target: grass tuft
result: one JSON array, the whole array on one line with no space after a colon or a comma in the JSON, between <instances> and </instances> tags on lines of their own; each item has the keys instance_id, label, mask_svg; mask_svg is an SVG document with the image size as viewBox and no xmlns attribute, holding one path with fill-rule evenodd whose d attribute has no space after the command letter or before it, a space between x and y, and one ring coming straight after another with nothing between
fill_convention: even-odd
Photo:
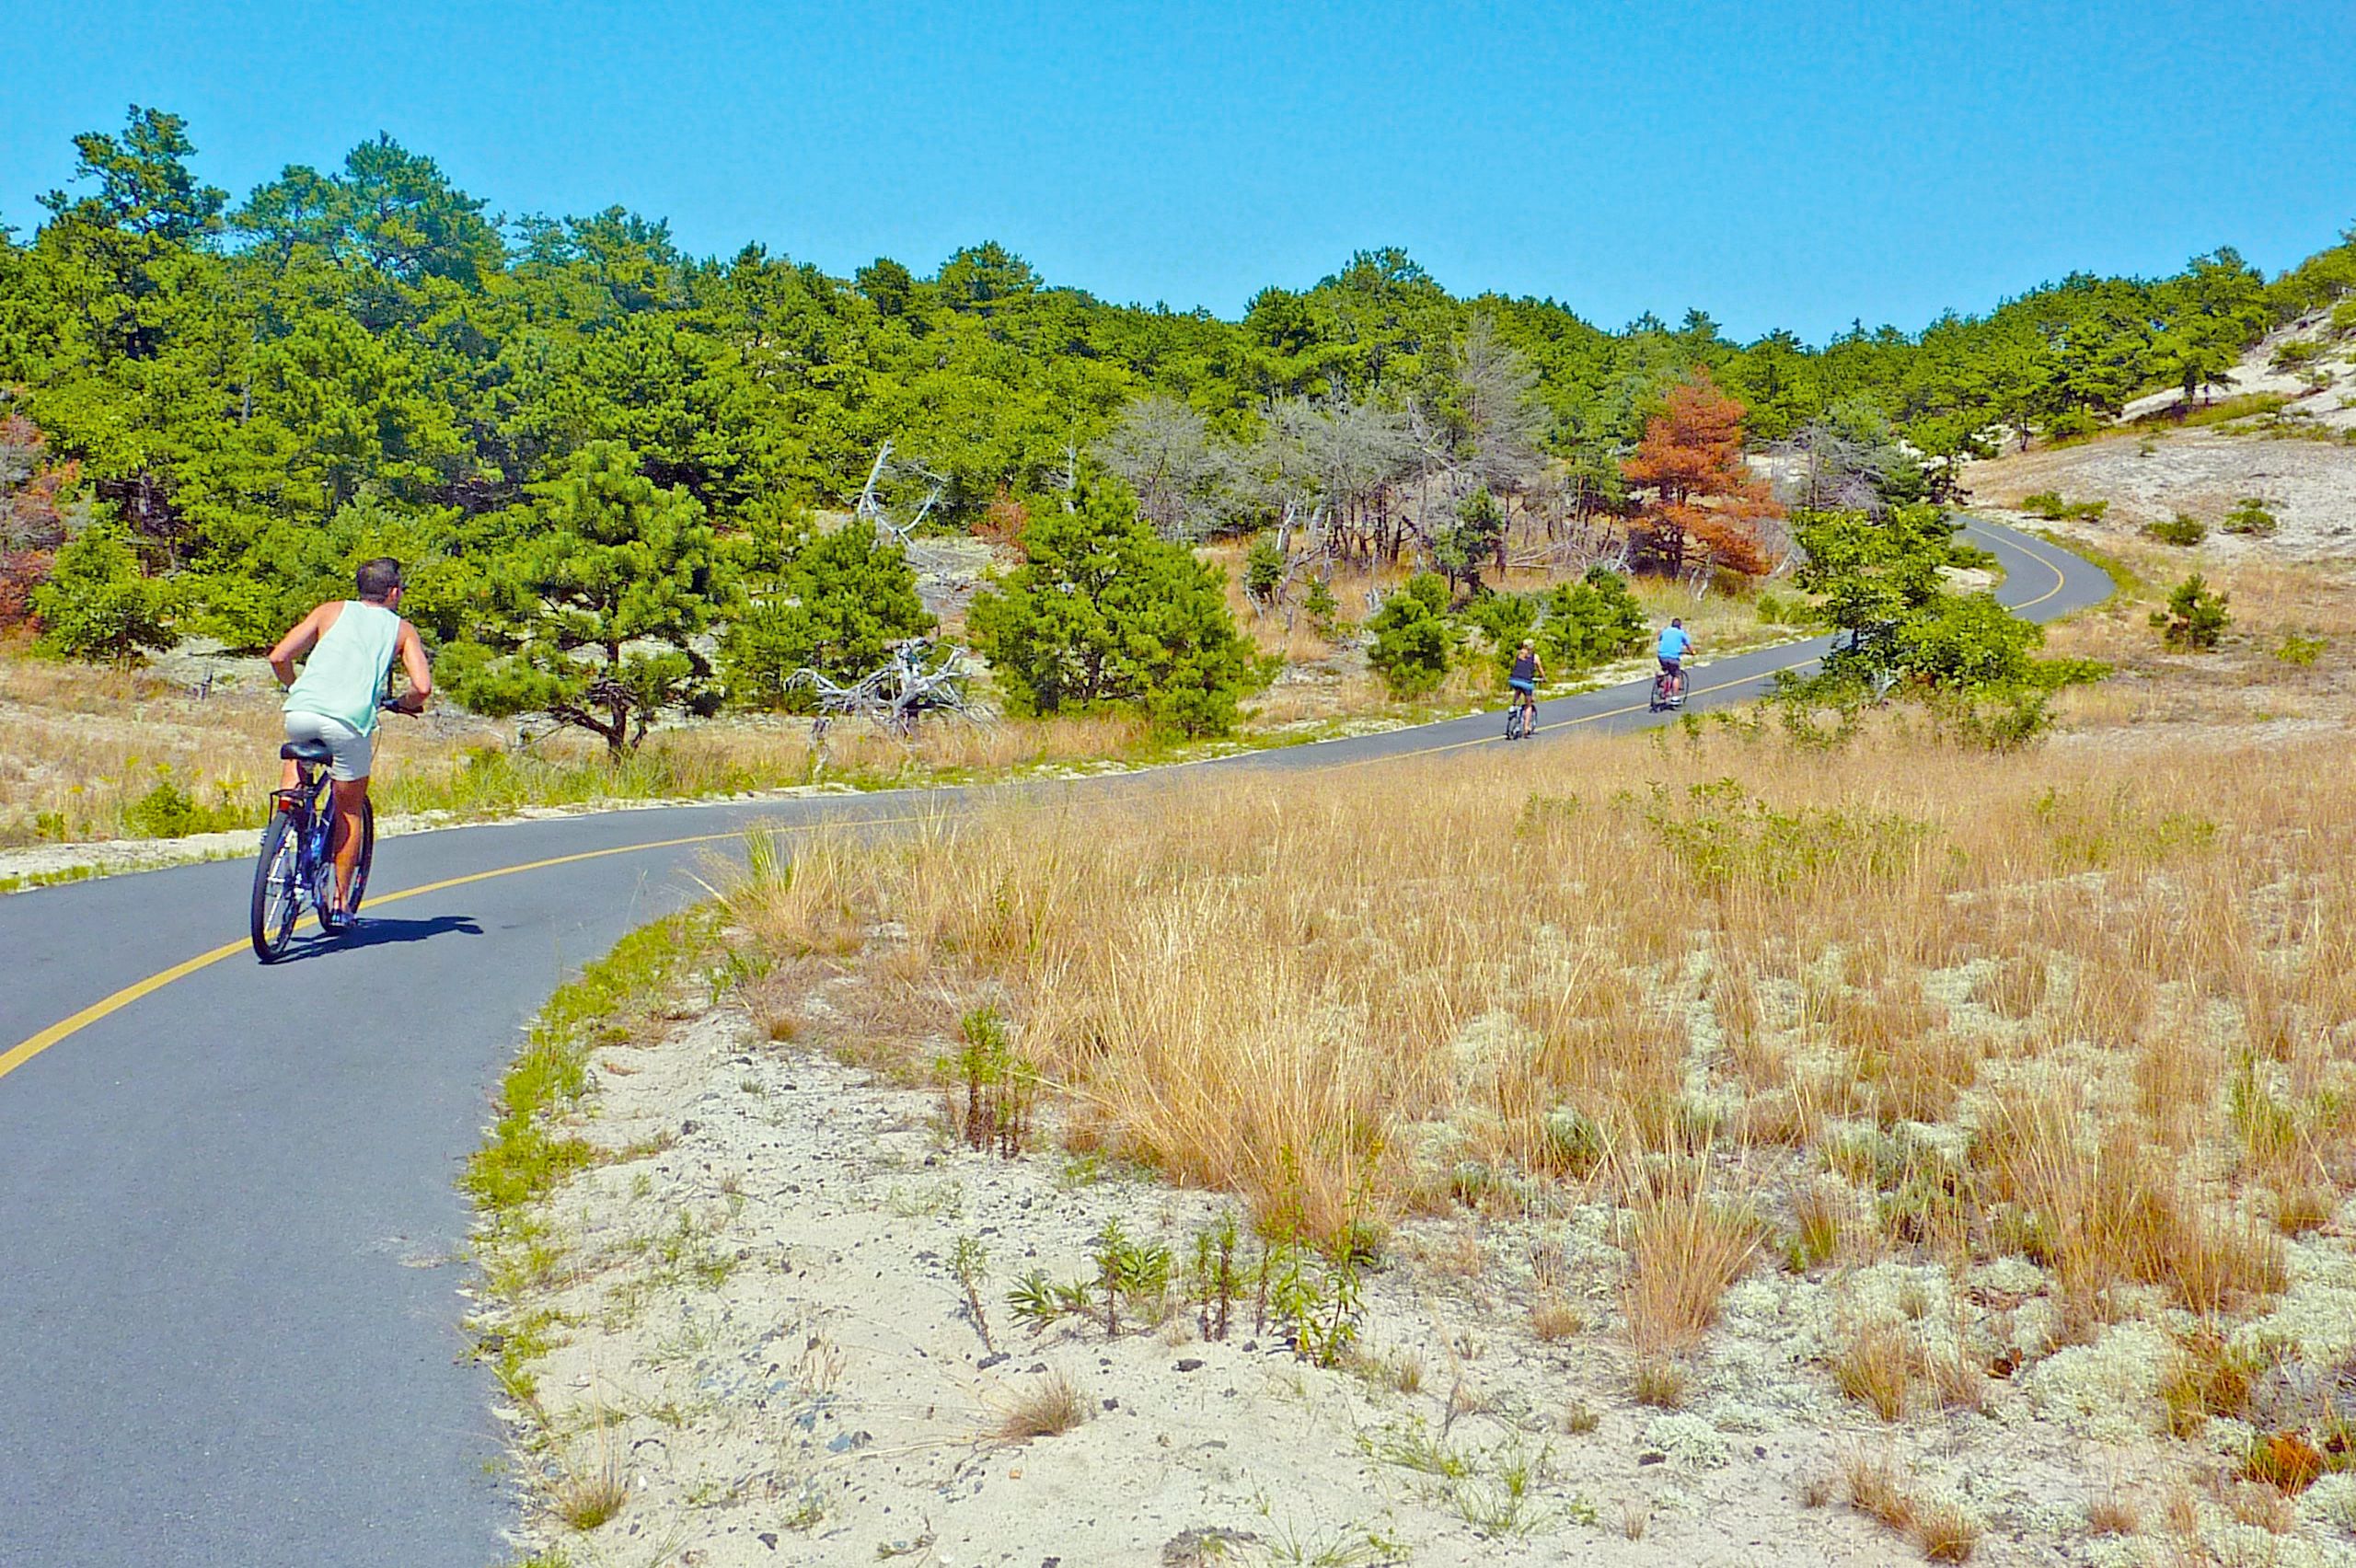
<instances>
[{"instance_id":1,"label":"grass tuft","mask_svg":"<svg viewBox=\"0 0 2356 1568\"><path fill-rule=\"evenodd\" d=\"M1059 1370L1053 1370L1021 1388L1009 1401L995 1431L1001 1440L1018 1443L1042 1437L1065 1435L1087 1420L1091 1412L1086 1395Z\"/></svg>"}]
</instances>

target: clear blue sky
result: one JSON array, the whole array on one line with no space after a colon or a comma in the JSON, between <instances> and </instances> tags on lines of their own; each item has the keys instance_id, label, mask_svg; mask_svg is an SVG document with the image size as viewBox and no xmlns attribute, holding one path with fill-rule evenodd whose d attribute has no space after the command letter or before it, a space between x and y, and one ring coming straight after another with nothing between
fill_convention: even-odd
<instances>
[{"instance_id":1,"label":"clear blue sky","mask_svg":"<svg viewBox=\"0 0 2356 1568\"><path fill-rule=\"evenodd\" d=\"M2346 0L2270 4L2010 4L1120 5L471 3L157 5L54 0L14 7L0 79L0 219L29 228L38 193L65 179L75 131L116 127L131 100L188 115L205 174L237 196L289 162L331 166L352 143L386 130L502 213L583 213L618 202L664 219L691 252L729 253L751 240L841 273L882 253L928 273L957 245L998 237L1057 282L1118 299L1237 314L1260 284L1309 285L1358 248L1398 243L1450 289L1553 295L1606 327L1700 305L1738 337L1785 325L1818 341L1855 317L1916 329L1946 306L1973 310L2073 269L2154 273L2224 243L2272 271L2330 242L2356 215L2356 8Z\"/></svg>"}]
</instances>

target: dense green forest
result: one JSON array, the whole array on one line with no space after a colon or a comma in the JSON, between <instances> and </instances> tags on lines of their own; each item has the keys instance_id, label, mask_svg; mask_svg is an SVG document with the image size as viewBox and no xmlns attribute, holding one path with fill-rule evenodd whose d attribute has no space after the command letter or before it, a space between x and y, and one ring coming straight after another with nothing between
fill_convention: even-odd
<instances>
[{"instance_id":1,"label":"dense green forest","mask_svg":"<svg viewBox=\"0 0 2356 1568\"><path fill-rule=\"evenodd\" d=\"M463 640L570 594L591 646L708 625L677 606L756 570L786 574L811 538L800 509L848 505L890 441L893 481L926 490L928 526L964 527L1070 494L1108 466L1165 536L1388 508L1387 488L1437 467L1538 508L1621 505L1623 460L1667 393L1700 366L1743 406L1749 441L1786 437L1834 410L1869 409L1933 456L2083 426L2153 387L2211 386L2267 327L2356 288L2356 235L2272 282L2225 248L2156 281L2073 274L1974 316L1947 315L1916 332L1859 327L1818 348L1782 331L1737 344L1700 310L1605 330L1555 300L1452 294L1396 249L1361 251L1310 289L1265 288L1241 318L1112 304L1047 281L999 243L962 248L928 272L882 258L842 279L756 246L718 259L683 255L662 222L623 211L498 221L425 156L379 136L328 171L293 166L238 202L203 180L183 121L135 106L121 132L76 137L71 175L29 238L0 231L0 375L19 458L89 497L109 545L157 580L107 614L253 645L270 638L361 556L383 550L419 563L410 608L441 639ZM553 530L605 548L610 582L582 583L561 550L515 559ZM47 569L47 540L19 516L4 541L18 573Z\"/></svg>"}]
</instances>

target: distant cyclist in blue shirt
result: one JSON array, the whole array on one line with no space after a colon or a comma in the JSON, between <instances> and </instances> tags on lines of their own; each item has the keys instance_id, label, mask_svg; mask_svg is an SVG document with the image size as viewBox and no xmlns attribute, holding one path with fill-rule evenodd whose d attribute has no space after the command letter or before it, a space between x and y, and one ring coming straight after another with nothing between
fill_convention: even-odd
<instances>
[{"instance_id":1,"label":"distant cyclist in blue shirt","mask_svg":"<svg viewBox=\"0 0 2356 1568\"><path fill-rule=\"evenodd\" d=\"M1681 618L1673 618L1669 626L1661 632L1657 648L1659 667L1669 679L1669 696L1680 698L1684 693L1683 659L1695 648L1694 640L1682 627Z\"/></svg>"}]
</instances>

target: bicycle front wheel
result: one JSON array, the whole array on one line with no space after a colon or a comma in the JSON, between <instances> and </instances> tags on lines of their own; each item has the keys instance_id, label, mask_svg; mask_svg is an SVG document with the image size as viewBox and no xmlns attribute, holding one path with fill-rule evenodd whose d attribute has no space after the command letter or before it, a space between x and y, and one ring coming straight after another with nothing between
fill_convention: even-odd
<instances>
[{"instance_id":1,"label":"bicycle front wheel","mask_svg":"<svg viewBox=\"0 0 2356 1568\"><path fill-rule=\"evenodd\" d=\"M251 895L250 939L258 957L264 964L274 962L284 953L301 910L302 892L299 837L294 830L290 813L273 810L261 836Z\"/></svg>"}]
</instances>

